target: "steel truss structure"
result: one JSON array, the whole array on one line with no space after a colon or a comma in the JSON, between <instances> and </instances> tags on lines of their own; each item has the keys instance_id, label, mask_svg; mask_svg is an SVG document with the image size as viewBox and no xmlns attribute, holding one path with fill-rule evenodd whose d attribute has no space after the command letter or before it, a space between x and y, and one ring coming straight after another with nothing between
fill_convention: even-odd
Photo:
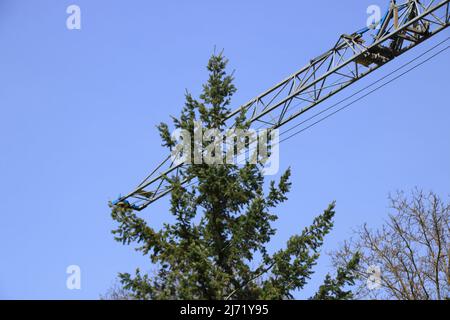
<instances>
[{"instance_id":1,"label":"steel truss structure","mask_svg":"<svg viewBox=\"0 0 450 320\"><path fill-rule=\"evenodd\" d=\"M449 12L450 6L450 0L406 0L399 4L392 0L388 10L378 25L363 29L349 35L345 34L341 35L333 48L313 60L306 66L271 88L229 114L227 121L227 126L232 129L234 118L243 111L251 122L265 128L272 129L278 128L307 112L319 104L412 48L448 27L450 18ZM140 211L158 199L171 192L171 186L167 176L180 176L183 169L183 164L174 164L169 155L164 161L159 164L156 168L135 190L113 202L113 206L121 206Z\"/></svg>"}]
</instances>

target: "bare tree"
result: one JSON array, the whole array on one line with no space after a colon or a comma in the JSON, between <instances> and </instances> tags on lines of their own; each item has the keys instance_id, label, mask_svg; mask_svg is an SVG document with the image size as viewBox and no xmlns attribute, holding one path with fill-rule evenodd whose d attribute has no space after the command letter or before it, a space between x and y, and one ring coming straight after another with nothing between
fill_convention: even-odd
<instances>
[{"instance_id":1,"label":"bare tree","mask_svg":"<svg viewBox=\"0 0 450 320\"><path fill-rule=\"evenodd\" d=\"M334 266L343 266L356 251L360 253L360 261L355 298L366 299L433 300L450 299L450 249L449 245L450 223L450 204L445 204L433 191L427 194L422 191L415 189L408 198L403 192L399 192L394 196L389 196L390 206L393 212L381 228L372 231L366 224L355 231L352 239L346 241L338 251L332 253L333 262Z\"/></svg>"}]
</instances>

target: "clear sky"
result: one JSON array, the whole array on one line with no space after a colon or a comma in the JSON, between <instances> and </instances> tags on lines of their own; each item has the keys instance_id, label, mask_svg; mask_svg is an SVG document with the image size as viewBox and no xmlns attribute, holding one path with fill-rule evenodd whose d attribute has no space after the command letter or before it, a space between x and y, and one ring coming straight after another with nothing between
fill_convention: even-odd
<instances>
[{"instance_id":1,"label":"clear sky","mask_svg":"<svg viewBox=\"0 0 450 320\"><path fill-rule=\"evenodd\" d=\"M215 46L224 49L235 75L238 89L232 104L237 107L300 68L312 58L329 49L341 33L350 33L365 26L368 6L374 3L386 8L387 0L298 1L294 0L161 1L51 0L30 1L18 0L0 0L0 193L1 197L0 268L0 298L75 299L96 299L110 287L118 272L132 272L138 265L144 270L151 269L147 261L131 248L114 242L110 231L114 226L107 203L119 194L129 191L166 155L155 128L160 121L169 121L169 115L177 115L183 104L185 88L197 94L207 76L205 65ZM361 102L281 145L281 169L292 167L294 184L289 201L279 209L278 233L271 245L271 251L280 248L291 235L299 232L334 199L338 202L335 228L327 238L323 253L337 247L338 243L349 237L352 228L366 222L376 228L388 215L387 196L390 191L420 187L447 197L450 193L450 111L448 97L449 54L445 53ZM447 30L370 77L359 86L372 81L450 35ZM140 213L156 227L168 219L168 201L164 199ZM302 299L313 293L329 268L329 258L324 254L309 285L297 296ZM66 7L75 3L81 7L82 30L66 29ZM80 265L82 275L81 290L67 290L66 285L66 266Z\"/></svg>"}]
</instances>

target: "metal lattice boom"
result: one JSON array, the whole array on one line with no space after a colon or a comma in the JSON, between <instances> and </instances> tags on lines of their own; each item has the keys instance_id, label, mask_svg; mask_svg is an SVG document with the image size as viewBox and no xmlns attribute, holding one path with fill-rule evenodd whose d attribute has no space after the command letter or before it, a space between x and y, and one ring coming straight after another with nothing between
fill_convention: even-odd
<instances>
[{"instance_id":1,"label":"metal lattice boom","mask_svg":"<svg viewBox=\"0 0 450 320\"><path fill-rule=\"evenodd\" d=\"M243 111L252 123L258 124L262 127L270 129L278 128L307 112L319 104L395 58L448 27L450 18L449 13L450 0L406 0L399 4L392 0L387 12L379 24L379 29L371 28L365 28L349 35L345 34L341 35L333 48L313 60L306 66L271 88L229 114L227 121L228 127L233 127L233 119ZM125 196L116 200L111 204L123 206L136 210L141 210L165 195L171 192L171 185L167 179L168 175L179 175L183 169L183 164L174 164L169 155L137 188Z\"/></svg>"}]
</instances>

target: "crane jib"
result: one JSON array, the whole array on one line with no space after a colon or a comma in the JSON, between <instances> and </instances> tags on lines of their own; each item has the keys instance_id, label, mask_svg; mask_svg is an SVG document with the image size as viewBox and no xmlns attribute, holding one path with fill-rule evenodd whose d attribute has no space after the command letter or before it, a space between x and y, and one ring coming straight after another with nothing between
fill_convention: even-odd
<instances>
[{"instance_id":1,"label":"crane jib","mask_svg":"<svg viewBox=\"0 0 450 320\"><path fill-rule=\"evenodd\" d=\"M398 4L392 1L390 7L379 23L379 29L367 27L351 34L345 34L341 35L333 48L309 62L309 64L232 112L228 115L226 124L231 129L234 124L234 117L243 112L251 122L259 124L268 129L278 128L300 116L374 71L448 27L450 19L450 0L406 0ZM114 206L121 206L135 210L142 210L150 204L171 192L171 183L167 180L168 175L180 176L183 169L183 163L174 163L168 156L139 186L125 196L119 198L110 204ZM293 101L301 101L305 106L294 105ZM181 183L188 183L186 179Z\"/></svg>"}]
</instances>

